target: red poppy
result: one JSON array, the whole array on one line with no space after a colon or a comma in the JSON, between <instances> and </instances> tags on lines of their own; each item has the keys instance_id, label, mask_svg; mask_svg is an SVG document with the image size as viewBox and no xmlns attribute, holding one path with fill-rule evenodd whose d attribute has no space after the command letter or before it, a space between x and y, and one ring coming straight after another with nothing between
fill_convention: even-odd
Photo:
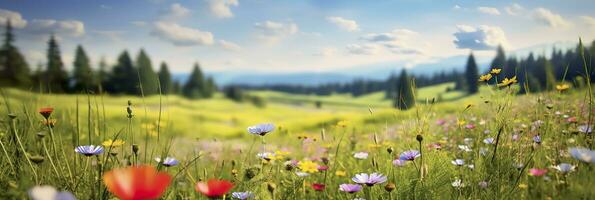
<instances>
[{"instance_id":1,"label":"red poppy","mask_svg":"<svg viewBox=\"0 0 595 200\"><path fill-rule=\"evenodd\" d=\"M123 200L133 200L156 199L160 197L165 191L171 181L172 177L164 172L158 172L153 166L134 166L125 168L115 169L108 172L103 175L103 180L109 191L117 197Z\"/></svg>"},{"instance_id":2,"label":"red poppy","mask_svg":"<svg viewBox=\"0 0 595 200\"><path fill-rule=\"evenodd\" d=\"M52 113L54 109L55 108L49 107L44 107L46 108L41 108L40 107L39 112L44 118L48 119Z\"/></svg>"},{"instance_id":3,"label":"red poppy","mask_svg":"<svg viewBox=\"0 0 595 200\"><path fill-rule=\"evenodd\" d=\"M198 182L195 187L196 191L197 191L210 198L214 198L221 197L234 187L234 184L226 180L220 180L212 179L205 182Z\"/></svg>"},{"instance_id":4,"label":"red poppy","mask_svg":"<svg viewBox=\"0 0 595 200\"><path fill-rule=\"evenodd\" d=\"M325 189L325 185L323 184L321 184L315 183L311 185L312 188L317 191L323 191Z\"/></svg>"}]
</instances>

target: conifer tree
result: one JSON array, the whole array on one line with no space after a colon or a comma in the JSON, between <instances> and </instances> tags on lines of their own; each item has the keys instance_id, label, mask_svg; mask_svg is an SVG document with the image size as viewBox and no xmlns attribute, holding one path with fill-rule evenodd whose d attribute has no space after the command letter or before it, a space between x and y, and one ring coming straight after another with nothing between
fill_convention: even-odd
<instances>
[{"instance_id":1,"label":"conifer tree","mask_svg":"<svg viewBox=\"0 0 595 200\"><path fill-rule=\"evenodd\" d=\"M96 82L95 77L92 70L90 65L90 61L82 46L78 45L76 49L75 55L75 59L73 65L74 69L73 74L73 79L74 83L73 87L73 91L77 92L84 91L94 90Z\"/></svg>"},{"instance_id":2,"label":"conifer tree","mask_svg":"<svg viewBox=\"0 0 595 200\"><path fill-rule=\"evenodd\" d=\"M4 35L4 41L0 50L0 86L23 87L27 87L31 85L30 69L23 55L19 52L18 48L14 44L15 38L12 31L13 31L10 20L6 21L6 29Z\"/></svg>"},{"instance_id":3,"label":"conifer tree","mask_svg":"<svg viewBox=\"0 0 595 200\"><path fill-rule=\"evenodd\" d=\"M62 93L68 91L69 85L68 74L64 68L64 65L62 61L59 46L54 36L55 35L51 35L48 42L47 61L47 70L45 74L45 79L44 81L48 88L49 92Z\"/></svg>"},{"instance_id":4,"label":"conifer tree","mask_svg":"<svg viewBox=\"0 0 595 200\"><path fill-rule=\"evenodd\" d=\"M123 51L118 58L117 64L112 68L112 71L106 86L107 90L112 93L121 94L140 94L138 87L138 75L137 71L134 67L131 59L127 51Z\"/></svg>"},{"instance_id":5,"label":"conifer tree","mask_svg":"<svg viewBox=\"0 0 595 200\"><path fill-rule=\"evenodd\" d=\"M203 74L198 63L195 63L192 72L187 81L185 85L183 86L182 91L183 95L189 98L193 99L204 98L204 94L205 82Z\"/></svg>"},{"instance_id":6,"label":"conifer tree","mask_svg":"<svg viewBox=\"0 0 595 200\"><path fill-rule=\"evenodd\" d=\"M404 68L399 76L397 86L396 85L395 97L393 101L394 107L402 110L406 110L415 106L415 100L414 89L411 84L412 80L408 75L405 69Z\"/></svg>"},{"instance_id":7,"label":"conifer tree","mask_svg":"<svg viewBox=\"0 0 595 200\"><path fill-rule=\"evenodd\" d=\"M153 95L159 93L158 89L159 85L158 83L157 76L152 67L151 61L149 57L145 52L142 48L137 56L136 65L138 72L138 76L140 80L140 84L142 84L142 89L144 94L147 95Z\"/></svg>"},{"instance_id":8,"label":"conifer tree","mask_svg":"<svg viewBox=\"0 0 595 200\"><path fill-rule=\"evenodd\" d=\"M475 59L472 53L469 56L466 66L465 76L465 80L467 87L466 86L468 94L473 94L478 92L478 76L479 78L477 66Z\"/></svg>"},{"instance_id":9,"label":"conifer tree","mask_svg":"<svg viewBox=\"0 0 595 200\"><path fill-rule=\"evenodd\" d=\"M162 94L173 94L174 92L173 84L171 75L168 68L167 64L164 62L162 62L160 66L160 69L158 73L161 90Z\"/></svg>"},{"instance_id":10,"label":"conifer tree","mask_svg":"<svg viewBox=\"0 0 595 200\"><path fill-rule=\"evenodd\" d=\"M503 48L500 44L497 48L497 52L496 56L492 61L489 70L495 69L503 69L507 68L507 65L505 53ZM495 80L502 80L504 77L504 73L499 73L501 74L496 75L497 79L492 79ZM485 73L489 73L489 71L488 72Z\"/></svg>"},{"instance_id":11,"label":"conifer tree","mask_svg":"<svg viewBox=\"0 0 595 200\"><path fill-rule=\"evenodd\" d=\"M108 79L109 77L108 66L106 62L104 57L102 57L99 62L98 65L99 67L95 84L99 86L100 89L103 89L107 84Z\"/></svg>"}]
</instances>

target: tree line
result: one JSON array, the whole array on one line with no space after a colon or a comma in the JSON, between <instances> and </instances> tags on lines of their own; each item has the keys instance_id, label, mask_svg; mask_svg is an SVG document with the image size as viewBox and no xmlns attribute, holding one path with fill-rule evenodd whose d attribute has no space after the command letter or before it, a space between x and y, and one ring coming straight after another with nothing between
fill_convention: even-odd
<instances>
[{"instance_id":1,"label":"tree line","mask_svg":"<svg viewBox=\"0 0 595 200\"><path fill-rule=\"evenodd\" d=\"M47 61L46 65L39 64L33 72L18 48L14 45L15 39L10 21L7 21L4 34L4 40L0 52L0 86L14 87L26 89L32 89L52 93L93 93L108 92L112 94L143 95L168 94L179 94L192 99L209 98L217 91L217 87L212 77L208 77L202 72L198 63L194 64L192 72L184 84L174 80L166 62L161 62L158 71L154 71L151 59L145 50L141 49L134 60L126 50L119 54L116 63L110 67L103 58L99 61L97 71L91 67L91 61L83 47L79 44L75 51L72 73L67 72L61 56L60 47L55 37L51 35L47 43Z\"/></svg>"}]
</instances>

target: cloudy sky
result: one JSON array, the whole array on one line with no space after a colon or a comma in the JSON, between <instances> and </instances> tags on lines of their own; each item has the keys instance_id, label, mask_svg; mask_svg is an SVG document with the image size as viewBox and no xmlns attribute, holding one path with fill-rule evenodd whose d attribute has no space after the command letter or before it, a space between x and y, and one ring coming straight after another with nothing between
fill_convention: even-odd
<instances>
[{"instance_id":1,"label":"cloudy sky","mask_svg":"<svg viewBox=\"0 0 595 200\"><path fill-rule=\"evenodd\" d=\"M165 60L175 72L188 72L194 62L199 62L206 71L245 71L274 73L334 71L378 63L401 63L409 68L421 63L430 63L451 56L468 54L471 50L480 56L492 56L494 47L501 43L508 50L519 50L556 42L576 42L579 36L590 42L595 38L595 1L589 0L527 1L489 0L455 1L404 0L394 1L377 0L373 1L305 0L190 0L186 1L148 0L125 1L117 0L93 1L67 0L42 1L30 0L0 0L0 21L11 20L17 32L17 44L33 66L45 62L46 42L50 33L54 33L60 40L64 60L70 68L75 46L82 43L95 64L102 56L110 63L114 62L117 55L127 48L135 57L141 47L152 57L154 65Z\"/></svg>"}]
</instances>

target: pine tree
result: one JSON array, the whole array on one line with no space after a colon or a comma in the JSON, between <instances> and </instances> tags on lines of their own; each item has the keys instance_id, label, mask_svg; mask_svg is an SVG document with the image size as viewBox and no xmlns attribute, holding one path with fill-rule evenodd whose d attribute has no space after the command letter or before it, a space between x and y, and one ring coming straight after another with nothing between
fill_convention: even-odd
<instances>
[{"instance_id":1,"label":"pine tree","mask_svg":"<svg viewBox=\"0 0 595 200\"><path fill-rule=\"evenodd\" d=\"M10 21L6 21L6 29L4 35L4 41L2 46L0 50L0 86L23 87L27 87L31 85L30 69L23 55L19 51L17 47L13 44L15 39Z\"/></svg>"},{"instance_id":2,"label":"pine tree","mask_svg":"<svg viewBox=\"0 0 595 200\"><path fill-rule=\"evenodd\" d=\"M478 76L479 78L477 66L472 52L469 56L466 66L465 76L465 80L467 87L466 86L468 94L473 94L478 92Z\"/></svg>"},{"instance_id":3,"label":"pine tree","mask_svg":"<svg viewBox=\"0 0 595 200\"><path fill-rule=\"evenodd\" d=\"M157 75L154 71L152 67L151 61L149 57L142 48L137 56L136 65L139 74L138 75L140 79L140 83L142 84L142 89L144 94L147 95L151 95L158 94L158 90L159 84L158 85Z\"/></svg>"},{"instance_id":4,"label":"pine tree","mask_svg":"<svg viewBox=\"0 0 595 200\"><path fill-rule=\"evenodd\" d=\"M98 65L99 67L95 84L98 85L101 90L107 85L107 81L109 80L108 66L106 62L104 57L103 56L100 60Z\"/></svg>"},{"instance_id":5,"label":"pine tree","mask_svg":"<svg viewBox=\"0 0 595 200\"><path fill-rule=\"evenodd\" d=\"M193 68L193 70L186 83L183 87L182 90L183 95L189 98L193 99L204 98L204 94L205 82L203 74L198 63L196 63Z\"/></svg>"},{"instance_id":6,"label":"pine tree","mask_svg":"<svg viewBox=\"0 0 595 200\"><path fill-rule=\"evenodd\" d=\"M140 94L138 88L138 75L137 71L134 67L131 59L127 51L123 51L118 58L117 64L112 68L112 72L107 83L106 87L109 92L119 94L133 94L135 95Z\"/></svg>"},{"instance_id":7,"label":"pine tree","mask_svg":"<svg viewBox=\"0 0 595 200\"><path fill-rule=\"evenodd\" d=\"M73 65L74 69L73 74L73 78L74 83L73 87L73 91L77 92L82 91L87 91L91 90L92 91L95 89L96 85L95 77L92 70L90 65L90 61L82 46L78 45L76 49L75 55L75 59Z\"/></svg>"},{"instance_id":8,"label":"pine tree","mask_svg":"<svg viewBox=\"0 0 595 200\"><path fill-rule=\"evenodd\" d=\"M506 58L504 50L500 44L497 49L497 53L495 58L492 60L489 71L490 70L493 69L503 69L507 68L507 65ZM504 78L503 73L501 73L495 77L497 77L497 79L495 78L492 80L501 80ZM489 72L490 71L486 72L489 73Z\"/></svg>"},{"instance_id":9,"label":"pine tree","mask_svg":"<svg viewBox=\"0 0 595 200\"><path fill-rule=\"evenodd\" d=\"M53 34L48 41L47 62L47 70L45 74L45 82L50 92L54 92L58 93L67 92L69 87L68 73L64 70L64 65L61 58L59 46Z\"/></svg>"},{"instance_id":10,"label":"pine tree","mask_svg":"<svg viewBox=\"0 0 595 200\"><path fill-rule=\"evenodd\" d=\"M217 87L215 82L213 78L209 76L206 81L205 84L205 88L203 94L204 97L207 98L211 98L217 90Z\"/></svg>"},{"instance_id":11,"label":"pine tree","mask_svg":"<svg viewBox=\"0 0 595 200\"><path fill-rule=\"evenodd\" d=\"M160 69L158 73L161 90L162 94L171 94L175 93L174 90L173 85L172 78L167 65L165 62L162 62L160 66Z\"/></svg>"},{"instance_id":12,"label":"pine tree","mask_svg":"<svg viewBox=\"0 0 595 200\"><path fill-rule=\"evenodd\" d=\"M415 106L415 100L414 89L411 84L412 80L408 75L405 69L403 69L398 79L398 83L396 87L395 96L393 103L394 107L402 110L406 110Z\"/></svg>"}]
</instances>

